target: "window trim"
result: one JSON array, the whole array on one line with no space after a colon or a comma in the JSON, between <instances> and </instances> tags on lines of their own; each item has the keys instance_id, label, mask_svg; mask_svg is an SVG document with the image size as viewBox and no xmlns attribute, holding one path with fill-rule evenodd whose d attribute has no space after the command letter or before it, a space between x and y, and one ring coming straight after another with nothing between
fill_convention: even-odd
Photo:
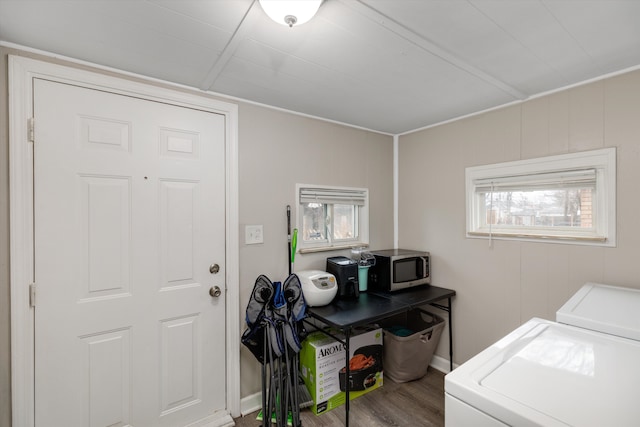
<instances>
[{"instance_id":1,"label":"window trim","mask_svg":"<svg viewBox=\"0 0 640 427\"><path fill-rule=\"evenodd\" d=\"M324 204L343 204L356 206L358 214L355 219L358 229L358 237L354 239L348 239L334 241L330 232L325 240L319 242L305 243L304 239L299 236L297 242L297 252L302 253L320 252L324 251L344 249L369 245L369 190L365 188L334 186L323 185L301 184L297 183L295 192L296 210L296 225L301 235L302 233L303 212L302 205L303 192L308 194L309 191L318 190L319 193L327 194L320 202ZM326 215L333 221L333 206L327 209ZM346 194L352 194L356 197L342 197ZM335 193L340 194L335 197Z\"/></svg>"},{"instance_id":2,"label":"window trim","mask_svg":"<svg viewBox=\"0 0 640 427\"><path fill-rule=\"evenodd\" d=\"M466 238L474 238L531 241L543 241L559 243L616 247L616 148L612 147L603 149L500 163L465 168L466 202ZM534 175L551 174L563 171L582 171L591 169L596 171L596 206L594 231L586 233L582 230L564 228L522 227L509 232L507 226L488 231L480 225L482 211L476 189L492 178L502 182L511 181L518 181L518 177L525 177Z\"/></svg>"}]
</instances>

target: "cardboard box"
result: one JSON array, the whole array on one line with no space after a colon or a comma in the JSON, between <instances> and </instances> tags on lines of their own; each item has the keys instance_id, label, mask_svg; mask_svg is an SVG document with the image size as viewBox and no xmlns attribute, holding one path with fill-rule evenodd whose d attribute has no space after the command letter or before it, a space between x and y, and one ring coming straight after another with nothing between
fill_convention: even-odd
<instances>
[{"instance_id":1,"label":"cardboard box","mask_svg":"<svg viewBox=\"0 0 640 427\"><path fill-rule=\"evenodd\" d=\"M301 373L308 389L313 399L312 411L318 415L343 405L346 400L345 346L320 330L310 334L304 342L300 355ZM379 327L354 330L350 340L350 401L383 385L383 334ZM342 334L331 332L342 339Z\"/></svg>"}]
</instances>

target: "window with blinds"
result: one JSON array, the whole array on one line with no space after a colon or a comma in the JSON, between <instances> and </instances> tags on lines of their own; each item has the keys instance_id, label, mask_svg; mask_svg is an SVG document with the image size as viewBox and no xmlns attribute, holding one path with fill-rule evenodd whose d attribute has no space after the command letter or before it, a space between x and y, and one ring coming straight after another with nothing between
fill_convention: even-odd
<instances>
[{"instance_id":1,"label":"window with blinds","mask_svg":"<svg viewBox=\"0 0 640 427\"><path fill-rule=\"evenodd\" d=\"M297 184L296 189L296 195L298 199L297 221L298 225L298 245L300 252L307 252L343 248L368 244L368 190L359 188L332 187Z\"/></svg>"},{"instance_id":2,"label":"window with blinds","mask_svg":"<svg viewBox=\"0 0 640 427\"><path fill-rule=\"evenodd\" d=\"M467 208L467 237L535 240L544 239L558 242L591 244L615 246L615 176L615 148L467 168L466 173Z\"/></svg>"}]
</instances>

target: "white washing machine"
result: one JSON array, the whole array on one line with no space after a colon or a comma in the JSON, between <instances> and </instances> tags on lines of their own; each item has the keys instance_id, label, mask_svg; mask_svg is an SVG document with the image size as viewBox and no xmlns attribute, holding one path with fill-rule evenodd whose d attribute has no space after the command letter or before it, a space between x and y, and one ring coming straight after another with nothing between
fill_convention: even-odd
<instances>
[{"instance_id":1,"label":"white washing machine","mask_svg":"<svg viewBox=\"0 0 640 427\"><path fill-rule=\"evenodd\" d=\"M587 283L557 313L555 322L534 318L445 376L445 423L446 427L543 426L556 426L633 427L640 426L640 290Z\"/></svg>"}]
</instances>

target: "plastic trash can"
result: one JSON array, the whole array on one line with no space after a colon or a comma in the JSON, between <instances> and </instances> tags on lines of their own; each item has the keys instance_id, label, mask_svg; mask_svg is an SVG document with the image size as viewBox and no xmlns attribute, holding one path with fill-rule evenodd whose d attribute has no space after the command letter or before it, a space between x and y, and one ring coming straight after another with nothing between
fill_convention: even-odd
<instances>
[{"instance_id":1,"label":"plastic trash can","mask_svg":"<svg viewBox=\"0 0 640 427\"><path fill-rule=\"evenodd\" d=\"M384 376L395 382L400 383L416 380L425 376L444 327L444 320L439 316L421 309L414 309L384 320L380 322L384 332L383 353Z\"/></svg>"}]
</instances>

